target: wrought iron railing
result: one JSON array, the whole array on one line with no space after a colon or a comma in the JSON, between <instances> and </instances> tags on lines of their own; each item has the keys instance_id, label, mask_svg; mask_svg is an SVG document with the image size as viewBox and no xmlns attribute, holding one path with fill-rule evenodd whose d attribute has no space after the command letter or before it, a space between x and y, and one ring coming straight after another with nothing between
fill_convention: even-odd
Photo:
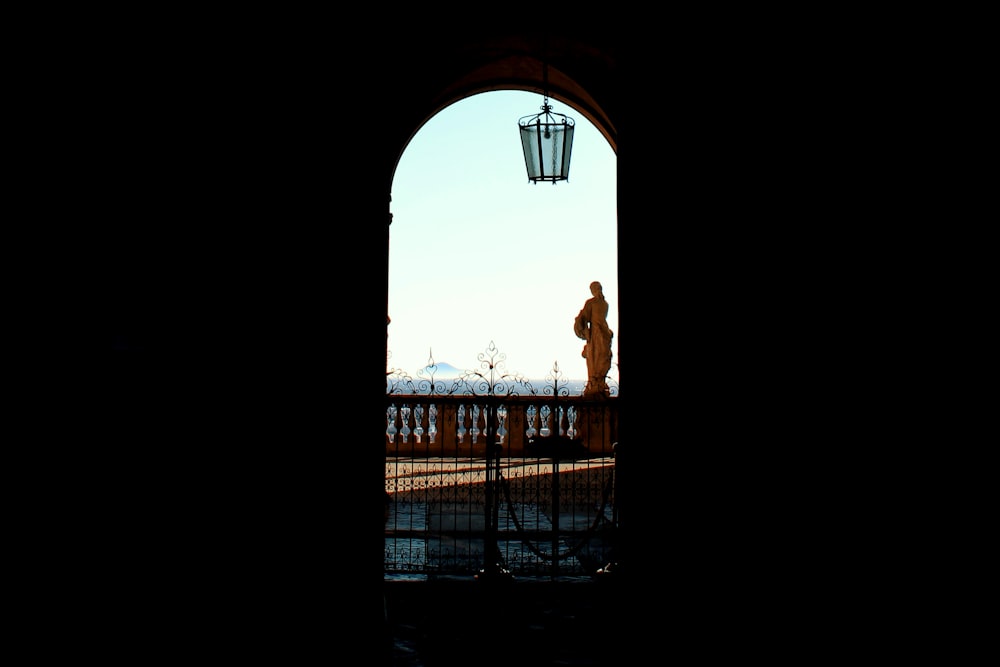
<instances>
[{"instance_id":1,"label":"wrought iron railing","mask_svg":"<svg viewBox=\"0 0 1000 667\"><path fill-rule=\"evenodd\" d=\"M415 379L394 370L387 374L386 415L386 490L388 502L385 538L385 572L389 577L447 575L502 576L574 576L591 574L613 559L617 520L615 501L615 451L618 423L617 385L609 377L612 394L595 397L572 395L556 364L544 382L536 383L502 371L503 358L492 345L480 359L481 369L445 379L435 377L433 363Z\"/></svg>"}]
</instances>

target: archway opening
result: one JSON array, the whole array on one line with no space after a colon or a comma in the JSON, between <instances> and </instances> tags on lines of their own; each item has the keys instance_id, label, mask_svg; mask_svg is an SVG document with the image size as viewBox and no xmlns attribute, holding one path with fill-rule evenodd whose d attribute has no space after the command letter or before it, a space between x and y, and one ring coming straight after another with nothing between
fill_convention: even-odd
<instances>
[{"instance_id":1,"label":"archway opening","mask_svg":"<svg viewBox=\"0 0 1000 667\"><path fill-rule=\"evenodd\" d=\"M611 378L617 380L618 334L617 193L617 159L606 138L587 119L577 116L570 178L567 182L532 184L528 181L518 134L518 117L537 112L544 99L538 93L508 90L481 93L460 100L432 116L411 139L398 164L393 181L389 255L389 316L387 368L414 374L430 363L460 370L476 367L479 356L493 345L510 372L542 380L557 367L564 376L579 383L586 379L586 362L581 353L583 343L574 333L574 318L590 294L590 282L601 281L610 307L608 322L614 332ZM553 98L555 110L574 115L574 108Z\"/></svg>"}]
</instances>

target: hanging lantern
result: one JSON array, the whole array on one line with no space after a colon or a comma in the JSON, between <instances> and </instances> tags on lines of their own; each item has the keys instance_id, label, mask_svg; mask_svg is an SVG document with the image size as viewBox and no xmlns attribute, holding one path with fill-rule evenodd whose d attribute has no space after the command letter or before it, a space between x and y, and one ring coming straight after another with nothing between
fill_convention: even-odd
<instances>
[{"instance_id":1,"label":"hanging lantern","mask_svg":"<svg viewBox=\"0 0 1000 667\"><path fill-rule=\"evenodd\" d=\"M530 182L547 181L555 182L568 179L575 121L564 114L554 113L546 95L539 114L523 117L518 121L528 178Z\"/></svg>"},{"instance_id":2,"label":"hanging lantern","mask_svg":"<svg viewBox=\"0 0 1000 667\"><path fill-rule=\"evenodd\" d=\"M523 117L518 121L523 152L529 181L536 183L540 181L550 181L554 184L559 181L568 179L575 121L566 115L552 112L548 94L548 66L544 58L542 63L543 85L543 102L541 113Z\"/></svg>"}]
</instances>

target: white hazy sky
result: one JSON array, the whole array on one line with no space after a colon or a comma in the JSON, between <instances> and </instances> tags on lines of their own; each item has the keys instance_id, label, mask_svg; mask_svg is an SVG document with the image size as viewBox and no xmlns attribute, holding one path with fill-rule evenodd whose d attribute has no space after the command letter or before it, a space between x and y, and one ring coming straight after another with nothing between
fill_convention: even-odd
<instances>
[{"instance_id":1,"label":"white hazy sky","mask_svg":"<svg viewBox=\"0 0 1000 667\"><path fill-rule=\"evenodd\" d=\"M492 342L505 359L505 371L543 379L556 364L568 379L586 379L586 364L580 353L584 344L573 332L574 319L590 294L589 283L600 281L610 305L609 324L615 333L611 377L617 377L618 341L617 263L616 242L617 159L606 139L571 106L550 97L551 111L568 115L576 122L568 182L531 184L528 180L519 136L518 119L540 113L543 95L521 91L494 91L469 97L446 108L427 121L404 151L394 177L391 208L388 311L392 321L388 328L388 367L415 375L430 359L462 369L479 369L478 354L486 354Z\"/></svg>"}]
</instances>

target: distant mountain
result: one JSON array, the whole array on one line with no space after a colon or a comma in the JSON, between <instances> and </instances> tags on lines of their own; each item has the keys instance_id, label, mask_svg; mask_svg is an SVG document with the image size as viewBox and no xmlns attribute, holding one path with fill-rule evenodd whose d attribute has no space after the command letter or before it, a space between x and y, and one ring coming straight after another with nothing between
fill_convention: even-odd
<instances>
[{"instance_id":1,"label":"distant mountain","mask_svg":"<svg viewBox=\"0 0 1000 667\"><path fill-rule=\"evenodd\" d=\"M432 374L436 377L457 377L463 373L463 370L455 367L445 362L439 362L432 366L426 366L423 370L426 375Z\"/></svg>"},{"instance_id":2,"label":"distant mountain","mask_svg":"<svg viewBox=\"0 0 1000 667\"><path fill-rule=\"evenodd\" d=\"M478 369L460 369L446 362L438 362L432 366L428 365L418 370L412 379L422 378L429 381L432 377L436 381L440 380L449 381L460 378L467 370L474 372ZM560 389L568 391L570 395L581 395L587 380L561 378L559 382ZM536 378L524 378L537 391L541 391L547 387L551 387L552 379ZM499 377L497 381L503 381Z\"/></svg>"}]
</instances>

